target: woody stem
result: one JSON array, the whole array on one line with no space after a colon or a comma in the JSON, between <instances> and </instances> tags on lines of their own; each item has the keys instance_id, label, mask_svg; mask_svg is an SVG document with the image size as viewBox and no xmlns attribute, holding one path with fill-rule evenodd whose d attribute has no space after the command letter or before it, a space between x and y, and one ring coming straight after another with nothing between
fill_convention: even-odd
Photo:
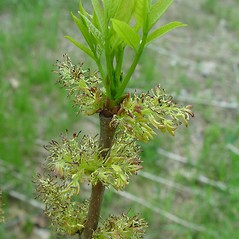
<instances>
[{"instance_id":1,"label":"woody stem","mask_svg":"<svg viewBox=\"0 0 239 239\"><path fill-rule=\"evenodd\" d=\"M102 203L105 187L99 180L96 185L92 185L91 197L90 200L89 209L87 219L83 233L81 238L84 239L91 239L94 231L97 229L100 215L100 211ZM112 121L112 116L107 116L103 114L105 113L100 113L99 117L100 119L100 149L105 149L101 154L103 159L106 157L112 145L112 143L115 131L115 128L114 128L110 126L110 122Z\"/></svg>"}]
</instances>

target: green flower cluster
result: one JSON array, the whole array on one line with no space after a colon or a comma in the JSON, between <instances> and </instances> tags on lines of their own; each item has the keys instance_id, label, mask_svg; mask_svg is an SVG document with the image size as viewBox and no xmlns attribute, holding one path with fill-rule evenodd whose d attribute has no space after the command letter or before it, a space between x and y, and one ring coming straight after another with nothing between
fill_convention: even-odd
<instances>
[{"instance_id":1,"label":"green flower cluster","mask_svg":"<svg viewBox=\"0 0 239 239\"><path fill-rule=\"evenodd\" d=\"M43 178L39 175L36 181L38 194L37 195L45 204L45 214L51 218L52 225L58 233L62 234L66 234L73 235L77 233L80 233L84 226L88 209L88 204L87 200L82 203L77 202L72 200L71 195L65 193L65 189L64 182L50 176Z\"/></svg>"},{"instance_id":2,"label":"green flower cluster","mask_svg":"<svg viewBox=\"0 0 239 239\"><path fill-rule=\"evenodd\" d=\"M80 184L87 181L94 185L100 180L105 186L112 186L117 190L121 190L128 184L129 178L132 174L136 174L138 170L142 168L139 156L139 146L137 146L136 142L127 137L126 138L119 134L115 136L113 145L107 156L103 159L101 155L102 151L99 147L99 143L97 137L93 138L88 136L83 136L79 141L79 135L74 134L72 138L68 139L67 135L62 137L62 142L60 143L53 141L45 148L50 152L50 156L48 158L48 166L56 177L68 182L68 183L65 187L65 192L71 195L80 193Z\"/></svg>"},{"instance_id":3,"label":"green flower cluster","mask_svg":"<svg viewBox=\"0 0 239 239\"><path fill-rule=\"evenodd\" d=\"M51 172L45 177L39 176L36 181L37 187L37 197L43 200L46 205L45 213L51 218L52 224L56 229L58 233L74 235L81 232L86 221L88 209L88 202L80 203L74 200L74 196L79 194L80 190L80 185L84 182L89 182L94 185L100 180L106 186L112 186L117 190L121 190L128 184L129 178L132 174L136 174L142 167L140 164L139 154L140 150L135 141L129 139L124 137L118 133L115 137L113 145L104 159L101 155L103 151L98 147L99 143L97 137L93 138L88 136L84 136L79 140L79 134L73 134L73 137L69 139L68 134L62 136L61 142L52 141L49 145L44 147L50 152L47 162L47 168Z\"/></svg>"},{"instance_id":4,"label":"green flower cluster","mask_svg":"<svg viewBox=\"0 0 239 239\"><path fill-rule=\"evenodd\" d=\"M140 159L139 155L140 149L136 142L128 137L124 137L124 135L117 133L114 139L113 144L107 156L103 161L102 167L100 167L92 173L90 180L92 184L96 184L99 180L100 181L107 186L109 185L113 186L117 190L123 190L128 183L130 176L137 173L142 168Z\"/></svg>"},{"instance_id":5,"label":"green flower cluster","mask_svg":"<svg viewBox=\"0 0 239 239\"><path fill-rule=\"evenodd\" d=\"M127 134L134 137L138 140L145 142L153 138L154 135L156 135L155 129L160 129L163 133L167 131L172 135L179 125L183 124L188 127L189 116L194 116L191 110L191 106L183 107L174 103L172 97L167 95L164 90L157 86L152 90L146 94L144 92L140 95L135 94L131 96L130 94L127 95L121 104L119 110L116 115L115 114L111 124L115 127L117 127L119 131L121 130Z\"/></svg>"},{"instance_id":6,"label":"green flower cluster","mask_svg":"<svg viewBox=\"0 0 239 239\"><path fill-rule=\"evenodd\" d=\"M56 177L68 182L66 186L64 191L69 193L71 195L75 194L79 194L80 190L80 183L85 182L89 178L90 174L98 168L102 166L102 162L99 160L100 156L100 151L98 146L96 142L96 138L92 138L87 136L83 136L79 142L79 134L74 134L70 140L68 137L67 133L61 136L61 142L51 141L49 145L44 147L51 153L48 157L48 167Z\"/></svg>"},{"instance_id":7,"label":"green flower cluster","mask_svg":"<svg viewBox=\"0 0 239 239\"><path fill-rule=\"evenodd\" d=\"M65 61L63 62L57 61L56 65L57 67L56 73L60 76L58 81L68 92L70 97L72 94L74 97L74 101L75 107L79 108L79 113L86 115L91 115L95 113L99 112L103 109L103 105L105 96L100 89L100 85L101 81L99 77L97 76L96 72L92 73L91 74L90 69L85 70L82 68L82 64L77 65L73 65L70 59L67 55L64 55Z\"/></svg>"},{"instance_id":8,"label":"green flower cluster","mask_svg":"<svg viewBox=\"0 0 239 239\"><path fill-rule=\"evenodd\" d=\"M130 238L132 239L141 238L144 236L146 228L147 228L147 223L142 219L141 219L137 216L130 217L125 214L120 215L122 216L111 216L105 221L103 225L98 228L94 233L93 235L93 239L126 239Z\"/></svg>"}]
</instances>

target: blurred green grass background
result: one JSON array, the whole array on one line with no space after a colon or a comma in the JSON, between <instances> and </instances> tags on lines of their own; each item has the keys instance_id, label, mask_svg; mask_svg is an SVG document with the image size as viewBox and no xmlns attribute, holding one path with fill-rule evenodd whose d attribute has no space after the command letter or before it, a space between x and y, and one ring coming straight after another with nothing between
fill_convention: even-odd
<instances>
[{"instance_id":1,"label":"blurred green grass background","mask_svg":"<svg viewBox=\"0 0 239 239\"><path fill-rule=\"evenodd\" d=\"M146 50L129 87L148 90L158 83L181 104L193 104L196 117L191 122L188 128L179 128L175 137L160 134L156 139L147 144L142 144L143 152L144 169L126 189L126 193L119 195L113 192L107 191L104 202L103 217L113 212L125 210L142 213L149 225L146 239L204 239L219 238L226 239L239 238L239 192L238 188L239 176L239 126L238 122L239 46L238 41L239 1L235 0L218 1L214 0L202 0L196 1L177 0L165 15L160 24L170 21L177 20L187 23L188 27L173 32L159 40ZM64 91L55 84L57 76L52 73L56 59L61 59L63 54L67 53L75 63L84 62L86 67L92 65L88 58L62 36L70 35L80 39L77 29L70 18L70 11L77 12L78 1L48 0L37 1L23 0L0 0L0 21L1 25L0 38L0 187L3 191L6 223L0 226L0 238L48 238L48 225L40 209L30 203L30 199L34 199L34 186L31 182L33 175L40 171L46 154L42 146L52 139L58 138L60 133L68 129L72 132L81 130L85 133L93 134L97 129L97 117L92 121L76 115ZM86 186L82 191L83 198L90 194ZM62 238L51 235L50 238ZM87 5L90 1L82 1Z\"/></svg>"}]
</instances>

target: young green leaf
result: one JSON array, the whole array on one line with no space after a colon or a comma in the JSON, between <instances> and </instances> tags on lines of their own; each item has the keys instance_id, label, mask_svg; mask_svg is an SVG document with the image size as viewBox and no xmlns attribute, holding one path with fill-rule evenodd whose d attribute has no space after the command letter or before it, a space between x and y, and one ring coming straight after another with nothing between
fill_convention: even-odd
<instances>
[{"instance_id":1,"label":"young green leaf","mask_svg":"<svg viewBox=\"0 0 239 239\"><path fill-rule=\"evenodd\" d=\"M136 51L138 50L138 47L140 43L140 37L138 33L134 31L134 29L130 27L130 25L122 21L120 21L116 19L112 19L113 28L117 34L119 38L131 47Z\"/></svg>"},{"instance_id":2,"label":"young green leaf","mask_svg":"<svg viewBox=\"0 0 239 239\"><path fill-rule=\"evenodd\" d=\"M80 14L85 16L89 18L93 17L84 9L84 8L81 1L80 0L79 7L79 12Z\"/></svg>"},{"instance_id":3,"label":"young green leaf","mask_svg":"<svg viewBox=\"0 0 239 239\"><path fill-rule=\"evenodd\" d=\"M115 18L116 19L123 21L127 23L129 23L132 17L133 13L135 9L136 3L137 0L122 0L121 3L121 4L118 9L116 13Z\"/></svg>"},{"instance_id":4,"label":"young green leaf","mask_svg":"<svg viewBox=\"0 0 239 239\"><path fill-rule=\"evenodd\" d=\"M136 3L134 15L137 23L140 27L145 28L146 22L147 24L147 19L149 8L149 1L147 0L137 0Z\"/></svg>"},{"instance_id":5,"label":"young green leaf","mask_svg":"<svg viewBox=\"0 0 239 239\"><path fill-rule=\"evenodd\" d=\"M82 19L78 19L72 12L71 15L74 21L78 27L81 32L87 43L93 52L94 47L95 39L95 38L89 33L87 28L81 20ZM95 53L94 51L93 53Z\"/></svg>"},{"instance_id":6,"label":"young green leaf","mask_svg":"<svg viewBox=\"0 0 239 239\"><path fill-rule=\"evenodd\" d=\"M104 13L102 8L98 0L92 0L92 4L94 11L94 17L95 15L99 24L100 28L99 31L100 29L103 34L104 30L104 26L105 24L104 17Z\"/></svg>"},{"instance_id":7,"label":"young green leaf","mask_svg":"<svg viewBox=\"0 0 239 239\"><path fill-rule=\"evenodd\" d=\"M104 10L107 15L107 19L110 20L112 18L114 18L117 11L122 0L113 0L115 1L109 0L102 0L104 6Z\"/></svg>"},{"instance_id":8,"label":"young green leaf","mask_svg":"<svg viewBox=\"0 0 239 239\"><path fill-rule=\"evenodd\" d=\"M180 22L172 22L170 23L169 23L159 28L150 34L147 39L146 44L147 44L152 41L159 37L161 37L161 36L175 28L185 26L187 25Z\"/></svg>"},{"instance_id":9,"label":"young green leaf","mask_svg":"<svg viewBox=\"0 0 239 239\"><path fill-rule=\"evenodd\" d=\"M79 48L87 54L92 58L95 60L95 57L93 53L90 49L78 42L73 38L69 36L65 36L65 38L67 38L69 40Z\"/></svg>"},{"instance_id":10,"label":"young green leaf","mask_svg":"<svg viewBox=\"0 0 239 239\"><path fill-rule=\"evenodd\" d=\"M150 30L156 23L168 8L171 4L172 4L173 0L159 0L151 7L149 15L149 26L148 30Z\"/></svg>"},{"instance_id":11,"label":"young green leaf","mask_svg":"<svg viewBox=\"0 0 239 239\"><path fill-rule=\"evenodd\" d=\"M93 35L96 40L97 45L98 44L102 44L102 35L101 33L95 25L94 27L94 25L86 16L82 15L81 16L83 20L84 20L85 24L86 25L89 32Z\"/></svg>"}]
</instances>

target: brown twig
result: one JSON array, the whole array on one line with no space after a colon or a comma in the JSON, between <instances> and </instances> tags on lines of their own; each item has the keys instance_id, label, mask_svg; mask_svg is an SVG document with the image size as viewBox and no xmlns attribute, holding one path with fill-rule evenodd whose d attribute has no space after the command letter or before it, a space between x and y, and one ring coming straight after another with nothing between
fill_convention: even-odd
<instances>
[{"instance_id":1,"label":"brown twig","mask_svg":"<svg viewBox=\"0 0 239 239\"><path fill-rule=\"evenodd\" d=\"M92 186L92 189L90 202L87 220L81 239L91 239L93 233L97 228L100 214L100 210L103 198L105 188L103 184L100 182L96 183L98 184ZM111 127L110 125L111 119L112 121L112 116L105 116L102 112L100 115L100 149L104 150L101 152L102 158L105 158L111 147L115 131L115 128Z\"/></svg>"}]
</instances>

